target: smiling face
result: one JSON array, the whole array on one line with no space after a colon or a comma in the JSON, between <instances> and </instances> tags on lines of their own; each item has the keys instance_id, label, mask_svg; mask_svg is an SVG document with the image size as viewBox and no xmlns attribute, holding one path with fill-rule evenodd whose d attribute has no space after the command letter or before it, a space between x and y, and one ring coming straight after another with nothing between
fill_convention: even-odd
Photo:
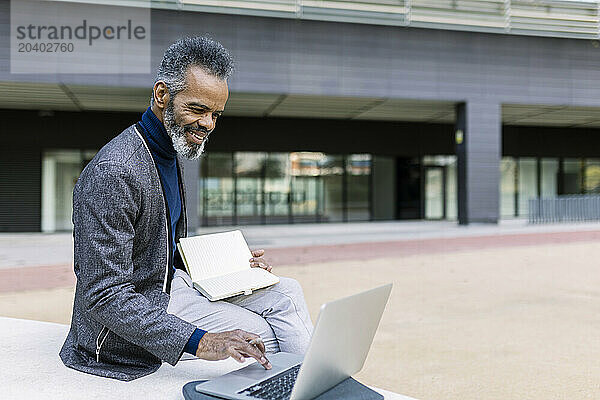
<instances>
[{"instance_id":1,"label":"smiling face","mask_svg":"<svg viewBox=\"0 0 600 400\"><path fill-rule=\"evenodd\" d=\"M222 113L228 98L228 89L227 82L207 72L201 66L190 66L185 74L186 88L171 98L165 84L161 80L154 85L154 102L152 107L153 111L163 123L169 135L172 139L176 151L186 159L196 159L202 154L209 135L215 129L217 120Z\"/></svg>"}]
</instances>

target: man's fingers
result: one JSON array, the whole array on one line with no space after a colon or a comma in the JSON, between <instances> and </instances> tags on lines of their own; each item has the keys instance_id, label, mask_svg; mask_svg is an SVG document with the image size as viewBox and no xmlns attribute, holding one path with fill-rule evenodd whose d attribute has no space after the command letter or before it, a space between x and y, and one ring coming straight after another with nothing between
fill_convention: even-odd
<instances>
[{"instance_id":1,"label":"man's fingers","mask_svg":"<svg viewBox=\"0 0 600 400\"><path fill-rule=\"evenodd\" d=\"M252 341L249 343L251 344L257 347L258 347L259 351L264 354L266 351L266 349L263 341L259 338L258 340Z\"/></svg>"},{"instance_id":2,"label":"man's fingers","mask_svg":"<svg viewBox=\"0 0 600 400\"><path fill-rule=\"evenodd\" d=\"M253 250L252 253L253 257L260 257L264 255L265 254L265 250L263 249Z\"/></svg>"},{"instance_id":3,"label":"man's fingers","mask_svg":"<svg viewBox=\"0 0 600 400\"><path fill-rule=\"evenodd\" d=\"M247 356L255 358L265 369L271 369L271 365L267 358L264 355L266 350L264 344L262 340L258 335L248 332L240 330L239 332L242 340L238 349L241 353L246 354Z\"/></svg>"},{"instance_id":4,"label":"man's fingers","mask_svg":"<svg viewBox=\"0 0 600 400\"><path fill-rule=\"evenodd\" d=\"M272 270L272 266L268 265L266 262L251 262L250 265L251 267L258 268L262 268L270 272Z\"/></svg>"},{"instance_id":5,"label":"man's fingers","mask_svg":"<svg viewBox=\"0 0 600 400\"><path fill-rule=\"evenodd\" d=\"M245 362L244 361L244 356L233 347L231 346L227 348L227 354L229 355L237 361L241 363Z\"/></svg>"},{"instance_id":6,"label":"man's fingers","mask_svg":"<svg viewBox=\"0 0 600 400\"><path fill-rule=\"evenodd\" d=\"M230 357L241 363L244 362L245 357L252 357L266 369L271 369L271 364L264 355L265 351L265 346L261 339L258 335L238 329L235 330L216 334L206 333L200 341L196 355L200 358L211 360L218 360Z\"/></svg>"},{"instance_id":7,"label":"man's fingers","mask_svg":"<svg viewBox=\"0 0 600 400\"><path fill-rule=\"evenodd\" d=\"M257 346L260 352L264 354L266 350L264 343L261 337L255 334L243 331L244 333L244 340L248 343L252 345Z\"/></svg>"},{"instance_id":8,"label":"man's fingers","mask_svg":"<svg viewBox=\"0 0 600 400\"><path fill-rule=\"evenodd\" d=\"M271 364L264 355L264 352L260 351L254 346L246 342L246 343L242 345L242 349L240 349L240 353L245 354L255 359L259 363L266 369L271 369Z\"/></svg>"},{"instance_id":9,"label":"man's fingers","mask_svg":"<svg viewBox=\"0 0 600 400\"><path fill-rule=\"evenodd\" d=\"M271 272L272 268L272 266L267 263L261 256L266 252L262 249L252 251L253 258L249 260L251 267L259 267Z\"/></svg>"}]
</instances>

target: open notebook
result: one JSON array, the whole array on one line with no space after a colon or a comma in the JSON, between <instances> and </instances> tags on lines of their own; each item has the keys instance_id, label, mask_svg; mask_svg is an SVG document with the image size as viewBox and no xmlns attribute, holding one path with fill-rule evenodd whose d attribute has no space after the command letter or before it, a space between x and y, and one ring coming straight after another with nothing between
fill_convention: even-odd
<instances>
[{"instance_id":1,"label":"open notebook","mask_svg":"<svg viewBox=\"0 0 600 400\"><path fill-rule=\"evenodd\" d=\"M185 238L181 238L177 246L184 262L186 268L193 282L195 288L211 301L219 300L241 294L251 294L253 290L263 288L278 283L280 279L275 275L261 268L251 268L249 259L253 257L241 231L237 230L222 233L210 234Z\"/></svg>"}]
</instances>

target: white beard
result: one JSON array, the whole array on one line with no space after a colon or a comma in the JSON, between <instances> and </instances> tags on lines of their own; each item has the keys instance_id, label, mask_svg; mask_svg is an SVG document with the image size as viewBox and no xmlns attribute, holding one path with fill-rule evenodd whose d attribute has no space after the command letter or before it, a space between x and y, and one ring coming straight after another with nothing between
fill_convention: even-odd
<instances>
[{"instance_id":1,"label":"white beard","mask_svg":"<svg viewBox=\"0 0 600 400\"><path fill-rule=\"evenodd\" d=\"M205 145L208 140L210 133L206 135L201 144L191 143L187 141L185 127L178 125L175 121L172 101L170 101L164 112L164 122L165 128L169 136L171 137L174 148L179 155L189 160L194 160L199 158L203 154Z\"/></svg>"}]
</instances>

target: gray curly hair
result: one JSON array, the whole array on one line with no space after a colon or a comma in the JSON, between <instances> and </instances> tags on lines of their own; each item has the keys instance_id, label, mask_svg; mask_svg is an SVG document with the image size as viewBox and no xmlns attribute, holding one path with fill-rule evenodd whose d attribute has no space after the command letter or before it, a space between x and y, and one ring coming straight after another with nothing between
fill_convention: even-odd
<instances>
[{"instance_id":1,"label":"gray curly hair","mask_svg":"<svg viewBox=\"0 0 600 400\"><path fill-rule=\"evenodd\" d=\"M185 37L178 40L169 47L165 52L162 61L158 68L154 84L159 81L164 81L171 98L186 88L186 83L185 74L189 67L193 65L202 67L209 73L221 79L225 80L229 78L234 69L234 64L232 56L229 53L220 43L204 36L199 36L195 37ZM151 98L151 106L153 102L153 95Z\"/></svg>"}]
</instances>

